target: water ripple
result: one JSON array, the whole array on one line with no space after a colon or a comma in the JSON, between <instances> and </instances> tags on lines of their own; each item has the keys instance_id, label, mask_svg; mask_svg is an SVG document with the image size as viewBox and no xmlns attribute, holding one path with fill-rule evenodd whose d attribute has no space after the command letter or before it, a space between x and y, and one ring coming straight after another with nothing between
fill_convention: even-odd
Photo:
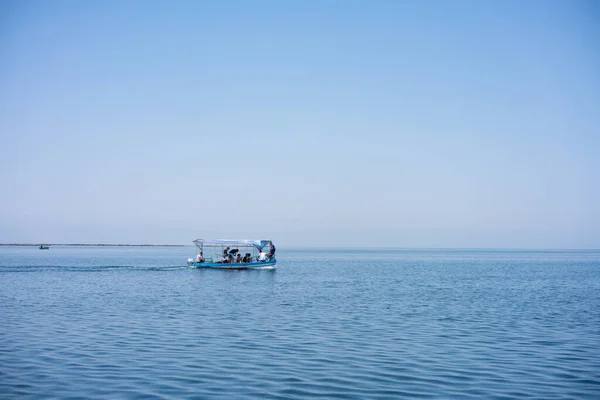
<instances>
[{"instance_id":1,"label":"water ripple","mask_svg":"<svg viewBox=\"0 0 600 400\"><path fill-rule=\"evenodd\" d=\"M9 398L153 398L292 399L297 398L384 399L407 398L600 398L600 261L598 255L530 254L519 253L501 257L497 254L422 254L419 262L415 254L389 253L385 259L371 258L368 264L338 253L318 253L311 259L302 253L282 257L277 271L204 271L176 266L179 249L156 253L157 262L126 262L146 255L139 253L96 255L94 263L74 262L68 257L43 264L10 262L0 257L2 327L0 331L0 393Z\"/></svg>"}]
</instances>

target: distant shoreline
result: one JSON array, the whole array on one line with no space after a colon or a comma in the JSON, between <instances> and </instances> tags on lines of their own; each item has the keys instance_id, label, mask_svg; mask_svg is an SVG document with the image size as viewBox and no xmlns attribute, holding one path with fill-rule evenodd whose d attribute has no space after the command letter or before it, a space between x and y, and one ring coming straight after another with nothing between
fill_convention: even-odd
<instances>
[{"instance_id":1,"label":"distant shoreline","mask_svg":"<svg viewBox=\"0 0 600 400\"><path fill-rule=\"evenodd\" d=\"M40 245L49 246L70 246L75 247L79 246L98 247L188 247L192 245L172 244L78 244L40 243L0 243L0 246L32 246L39 247Z\"/></svg>"}]
</instances>

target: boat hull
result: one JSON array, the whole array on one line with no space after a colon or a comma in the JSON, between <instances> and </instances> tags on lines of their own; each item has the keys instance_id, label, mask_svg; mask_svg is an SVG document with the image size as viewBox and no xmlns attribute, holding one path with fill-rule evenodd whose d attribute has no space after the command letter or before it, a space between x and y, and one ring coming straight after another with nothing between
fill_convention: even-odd
<instances>
[{"instance_id":1,"label":"boat hull","mask_svg":"<svg viewBox=\"0 0 600 400\"><path fill-rule=\"evenodd\" d=\"M276 264L276 259L271 261L260 262L242 263L236 263L232 264L224 263L201 263L195 262L190 265L191 267L200 268L223 269L271 269L275 268Z\"/></svg>"}]
</instances>

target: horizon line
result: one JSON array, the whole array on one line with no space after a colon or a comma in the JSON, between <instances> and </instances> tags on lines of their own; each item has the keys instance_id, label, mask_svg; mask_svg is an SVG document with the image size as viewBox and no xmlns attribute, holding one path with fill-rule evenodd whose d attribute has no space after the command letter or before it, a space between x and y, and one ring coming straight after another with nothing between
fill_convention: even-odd
<instances>
[{"instance_id":1,"label":"horizon line","mask_svg":"<svg viewBox=\"0 0 600 400\"><path fill-rule=\"evenodd\" d=\"M347 250L355 249L374 250L380 249L381 250L389 249L402 250L514 250L519 251L526 250L549 251L600 251L600 248L561 248L523 247L405 247L383 246L338 246L334 245L330 246L317 245L315 246L307 246L291 247L288 249L324 249ZM146 244L100 243L40 243L0 243L0 246L15 246L19 247L38 246L48 246L82 247L84 246L95 247L195 247L191 244Z\"/></svg>"}]
</instances>

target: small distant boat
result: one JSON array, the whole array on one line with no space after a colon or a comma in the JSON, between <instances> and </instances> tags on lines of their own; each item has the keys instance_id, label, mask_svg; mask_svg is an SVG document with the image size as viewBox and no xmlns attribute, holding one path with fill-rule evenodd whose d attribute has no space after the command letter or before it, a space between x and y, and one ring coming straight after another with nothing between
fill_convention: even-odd
<instances>
[{"instance_id":1,"label":"small distant boat","mask_svg":"<svg viewBox=\"0 0 600 400\"><path fill-rule=\"evenodd\" d=\"M237 269L272 269L276 267L275 246L271 240L232 240L224 239L214 240L198 239L193 241L197 248L198 254L195 259L189 258L187 262L188 266L198 268ZM204 255L205 249L221 249L212 255Z\"/></svg>"},{"instance_id":2,"label":"small distant boat","mask_svg":"<svg viewBox=\"0 0 600 400\"><path fill-rule=\"evenodd\" d=\"M49 248L50 247L46 245L46 246L44 245L40 245L39 248L41 250L48 250Z\"/></svg>"}]
</instances>

